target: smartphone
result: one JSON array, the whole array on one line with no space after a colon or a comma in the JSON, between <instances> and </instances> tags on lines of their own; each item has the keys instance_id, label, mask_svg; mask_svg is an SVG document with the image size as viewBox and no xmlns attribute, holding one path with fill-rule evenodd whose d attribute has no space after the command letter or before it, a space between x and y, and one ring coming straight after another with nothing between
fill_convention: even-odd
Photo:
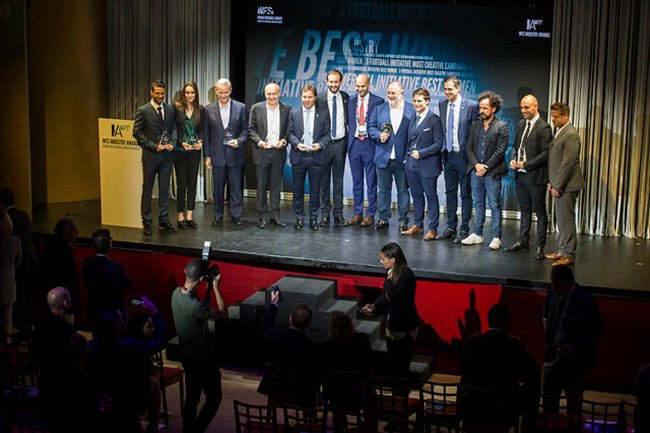
<instances>
[{"instance_id":1,"label":"smartphone","mask_svg":"<svg viewBox=\"0 0 650 433\"><path fill-rule=\"evenodd\" d=\"M210 254L211 250L211 242L209 241L204 241L204 245L202 251L202 259L208 261L209 259Z\"/></svg>"},{"instance_id":2,"label":"smartphone","mask_svg":"<svg viewBox=\"0 0 650 433\"><path fill-rule=\"evenodd\" d=\"M273 293L279 293L279 299L278 297L279 302L282 302L284 299L284 297L279 287L280 286L275 285L271 287L272 294Z\"/></svg>"}]
</instances>

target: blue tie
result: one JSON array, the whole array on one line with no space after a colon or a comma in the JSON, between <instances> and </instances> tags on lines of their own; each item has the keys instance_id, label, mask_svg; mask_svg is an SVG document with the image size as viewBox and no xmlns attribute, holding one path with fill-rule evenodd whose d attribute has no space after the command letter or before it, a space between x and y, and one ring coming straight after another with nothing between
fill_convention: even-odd
<instances>
[{"instance_id":1,"label":"blue tie","mask_svg":"<svg viewBox=\"0 0 650 433\"><path fill-rule=\"evenodd\" d=\"M451 152L453 148L453 140L454 118L454 104L450 103L448 108L449 112L447 120L447 132L446 136L447 152Z\"/></svg>"},{"instance_id":2,"label":"blue tie","mask_svg":"<svg viewBox=\"0 0 650 433\"><path fill-rule=\"evenodd\" d=\"M332 116L331 135L332 139L335 139L337 135L337 106L336 95L333 95L332 100Z\"/></svg>"}]
</instances>

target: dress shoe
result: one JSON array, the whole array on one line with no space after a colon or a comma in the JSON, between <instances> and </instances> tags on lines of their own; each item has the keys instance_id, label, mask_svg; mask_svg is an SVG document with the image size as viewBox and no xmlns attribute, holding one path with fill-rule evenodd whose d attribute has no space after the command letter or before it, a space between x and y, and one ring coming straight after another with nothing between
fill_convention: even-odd
<instances>
[{"instance_id":1,"label":"dress shoe","mask_svg":"<svg viewBox=\"0 0 650 433\"><path fill-rule=\"evenodd\" d=\"M286 226L286 224L275 218L273 218L269 220L269 225L278 227L282 227L281 228Z\"/></svg>"},{"instance_id":2,"label":"dress shoe","mask_svg":"<svg viewBox=\"0 0 650 433\"><path fill-rule=\"evenodd\" d=\"M453 242L455 244L461 244L461 242L469 236L468 232L464 231L460 231L456 237Z\"/></svg>"},{"instance_id":3,"label":"dress shoe","mask_svg":"<svg viewBox=\"0 0 650 433\"><path fill-rule=\"evenodd\" d=\"M420 235L424 233L424 229L415 225L414 225L408 229L399 233L402 235L408 236L411 235Z\"/></svg>"},{"instance_id":4,"label":"dress shoe","mask_svg":"<svg viewBox=\"0 0 650 433\"><path fill-rule=\"evenodd\" d=\"M198 224L192 219L186 221L187 226L192 229L198 229Z\"/></svg>"},{"instance_id":5,"label":"dress shoe","mask_svg":"<svg viewBox=\"0 0 650 433\"><path fill-rule=\"evenodd\" d=\"M552 263L552 266L566 266L571 265L575 263L575 260L570 258L565 257L561 257L561 258L557 260Z\"/></svg>"},{"instance_id":6,"label":"dress shoe","mask_svg":"<svg viewBox=\"0 0 650 433\"><path fill-rule=\"evenodd\" d=\"M319 228L319 226L316 219L311 219L310 222L310 226L311 230L317 231Z\"/></svg>"},{"instance_id":7,"label":"dress shoe","mask_svg":"<svg viewBox=\"0 0 650 433\"><path fill-rule=\"evenodd\" d=\"M232 223L237 226L242 226L243 224L243 223L240 217L232 217Z\"/></svg>"},{"instance_id":8,"label":"dress shoe","mask_svg":"<svg viewBox=\"0 0 650 433\"><path fill-rule=\"evenodd\" d=\"M294 227L296 230L300 230L302 229L304 225L304 221L303 220L297 219L295 225L294 223Z\"/></svg>"},{"instance_id":9,"label":"dress shoe","mask_svg":"<svg viewBox=\"0 0 650 433\"><path fill-rule=\"evenodd\" d=\"M159 223L159 230L160 228L163 232L170 233L175 233L178 231L172 225L169 221L165 220Z\"/></svg>"},{"instance_id":10,"label":"dress shoe","mask_svg":"<svg viewBox=\"0 0 650 433\"><path fill-rule=\"evenodd\" d=\"M505 248L504 249L505 252L514 252L522 250L528 250L529 248L529 244L527 243L523 243L519 241L517 241L517 242L509 247Z\"/></svg>"},{"instance_id":11,"label":"dress shoe","mask_svg":"<svg viewBox=\"0 0 650 433\"><path fill-rule=\"evenodd\" d=\"M220 217L215 217L212 222L212 226L221 226L223 223L223 217L219 216Z\"/></svg>"},{"instance_id":12,"label":"dress shoe","mask_svg":"<svg viewBox=\"0 0 650 433\"><path fill-rule=\"evenodd\" d=\"M428 230L424 238L425 241L431 241L436 239L437 235L437 231L435 230Z\"/></svg>"},{"instance_id":13,"label":"dress shoe","mask_svg":"<svg viewBox=\"0 0 650 433\"><path fill-rule=\"evenodd\" d=\"M320 222L320 226L322 227L326 227L330 225L330 218L328 217L323 217Z\"/></svg>"},{"instance_id":14,"label":"dress shoe","mask_svg":"<svg viewBox=\"0 0 650 433\"><path fill-rule=\"evenodd\" d=\"M143 229L143 234L147 236L151 236L153 232L152 227L150 224L144 224Z\"/></svg>"},{"instance_id":15,"label":"dress shoe","mask_svg":"<svg viewBox=\"0 0 650 433\"><path fill-rule=\"evenodd\" d=\"M365 227L372 226L374 223L374 217L372 216L366 216L360 224L361 227Z\"/></svg>"},{"instance_id":16,"label":"dress shoe","mask_svg":"<svg viewBox=\"0 0 650 433\"><path fill-rule=\"evenodd\" d=\"M340 227L344 227L348 225L348 224L344 219L343 217L335 217L334 222L335 226Z\"/></svg>"},{"instance_id":17,"label":"dress shoe","mask_svg":"<svg viewBox=\"0 0 650 433\"><path fill-rule=\"evenodd\" d=\"M348 221L348 225L355 225L360 223L364 220L363 219L362 215L355 215Z\"/></svg>"},{"instance_id":18,"label":"dress shoe","mask_svg":"<svg viewBox=\"0 0 650 433\"><path fill-rule=\"evenodd\" d=\"M404 221L402 221L401 223L400 221L399 230L400 232L408 230L408 222Z\"/></svg>"},{"instance_id":19,"label":"dress shoe","mask_svg":"<svg viewBox=\"0 0 650 433\"><path fill-rule=\"evenodd\" d=\"M537 247L536 250L535 259L538 260L543 260L545 257L544 252L544 248L542 247Z\"/></svg>"},{"instance_id":20,"label":"dress shoe","mask_svg":"<svg viewBox=\"0 0 650 433\"><path fill-rule=\"evenodd\" d=\"M559 252L551 252L553 253L549 253L545 254L545 258L553 260L557 260L563 257L561 255Z\"/></svg>"},{"instance_id":21,"label":"dress shoe","mask_svg":"<svg viewBox=\"0 0 650 433\"><path fill-rule=\"evenodd\" d=\"M178 229L183 230L188 229L186 228L190 228L185 220L179 220L178 219L177 224Z\"/></svg>"},{"instance_id":22,"label":"dress shoe","mask_svg":"<svg viewBox=\"0 0 650 433\"><path fill-rule=\"evenodd\" d=\"M385 221L381 221L381 220L374 226L374 230L378 231L386 229L388 229L389 225L389 223Z\"/></svg>"},{"instance_id":23,"label":"dress shoe","mask_svg":"<svg viewBox=\"0 0 650 433\"><path fill-rule=\"evenodd\" d=\"M444 240L454 238L456 235L456 231L452 229L448 228L446 228L443 232L443 233L438 236L437 239L440 240Z\"/></svg>"},{"instance_id":24,"label":"dress shoe","mask_svg":"<svg viewBox=\"0 0 650 433\"><path fill-rule=\"evenodd\" d=\"M257 227L261 229L265 229L266 225L266 220L263 218L262 218L258 220L258 222Z\"/></svg>"}]
</instances>

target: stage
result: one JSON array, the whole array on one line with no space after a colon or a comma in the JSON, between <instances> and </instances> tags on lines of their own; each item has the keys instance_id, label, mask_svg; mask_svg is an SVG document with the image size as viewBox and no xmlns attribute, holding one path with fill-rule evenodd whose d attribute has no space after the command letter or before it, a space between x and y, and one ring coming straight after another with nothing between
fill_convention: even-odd
<instances>
[{"instance_id":1,"label":"stage","mask_svg":"<svg viewBox=\"0 0 650 433\"><path fill-rule=\"evenodd\" d=\"M281 218L287 227L268 227L262 230L256 227L255 198L246 198L243 216L244 224L238 227L231 223L227 205L223 226L211 227L213 213L211 203L198 203L193 217L199 226L198 230L184 230L174 234L160 233L155 225L153 236L144 236L141 229L108 226L114 239L114 248L168 253L199 257L204 240L211 240L213 249L212 259L235 263L250 263L263 267L297 270L317 269L335 272L379 276L383 273L378 260L378 250L387 242L398 242L403 249L411 267L419 278L445 282L496 284L509 287L538 289L548 287L551 260L536 261L534 246L528 251L512 253L488 249L490 218L486 221L484 234L486 239L484 245L468 246L456 245L449 241L423 241L422 236L410 237L400 235L395 211L388 230L376 231L371 227L320 227L318 231L311 231L308 226L296 231L290 201L281 201ZM599 295L636 299L650 299L649 271L650 259L650 243L646 240L578 235L578 257L574 267L577 281ZM89 244L91 233L101 225L99 200L72 203L52 204L34 210L34 232L39 233L51 233L57 220L64 217L72 218L77 225L79 233L78 243ZM503 219L503 247L516 242L518 231L518 220ZM557 232L548 235L546 251L553 251L557 244ZM445 228L446 215L441 213L440 231ZM352 215L352 208L347 205L344 211L347 219ZM175 212L170 212L170 219L175 225ZM172 199L169 210L175 210L175 203ZM154 199L154 216L157 211Z\"/></svg>"}]
</instances>

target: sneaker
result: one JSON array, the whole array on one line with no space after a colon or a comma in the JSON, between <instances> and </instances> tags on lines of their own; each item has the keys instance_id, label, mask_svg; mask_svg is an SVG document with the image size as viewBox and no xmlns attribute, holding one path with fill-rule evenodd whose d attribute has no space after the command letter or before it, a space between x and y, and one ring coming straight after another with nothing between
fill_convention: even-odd
<instances>
[{"instance_id":1,"label":"sneaker","mask_svg":"<svg viewBox=\"0 0 650 433\"><path fill-rule=\"evenodd\" d=\"M474 233L472 233L460 242L464 245L471 245L482 244L484 240L483 237L478 235Z\"/></svg>"},{"instance_id":2,"label":"sneaker","mask_svg":"<svg viewBox=\"0 0 650 433\"><path fill-rule=\"evenodd\" d=\"M499 250L501 246L501 240L502 239L494 237L496 238L493 238L489 245L489 248L493 250Z\"/></svg>"}]
</instances>

